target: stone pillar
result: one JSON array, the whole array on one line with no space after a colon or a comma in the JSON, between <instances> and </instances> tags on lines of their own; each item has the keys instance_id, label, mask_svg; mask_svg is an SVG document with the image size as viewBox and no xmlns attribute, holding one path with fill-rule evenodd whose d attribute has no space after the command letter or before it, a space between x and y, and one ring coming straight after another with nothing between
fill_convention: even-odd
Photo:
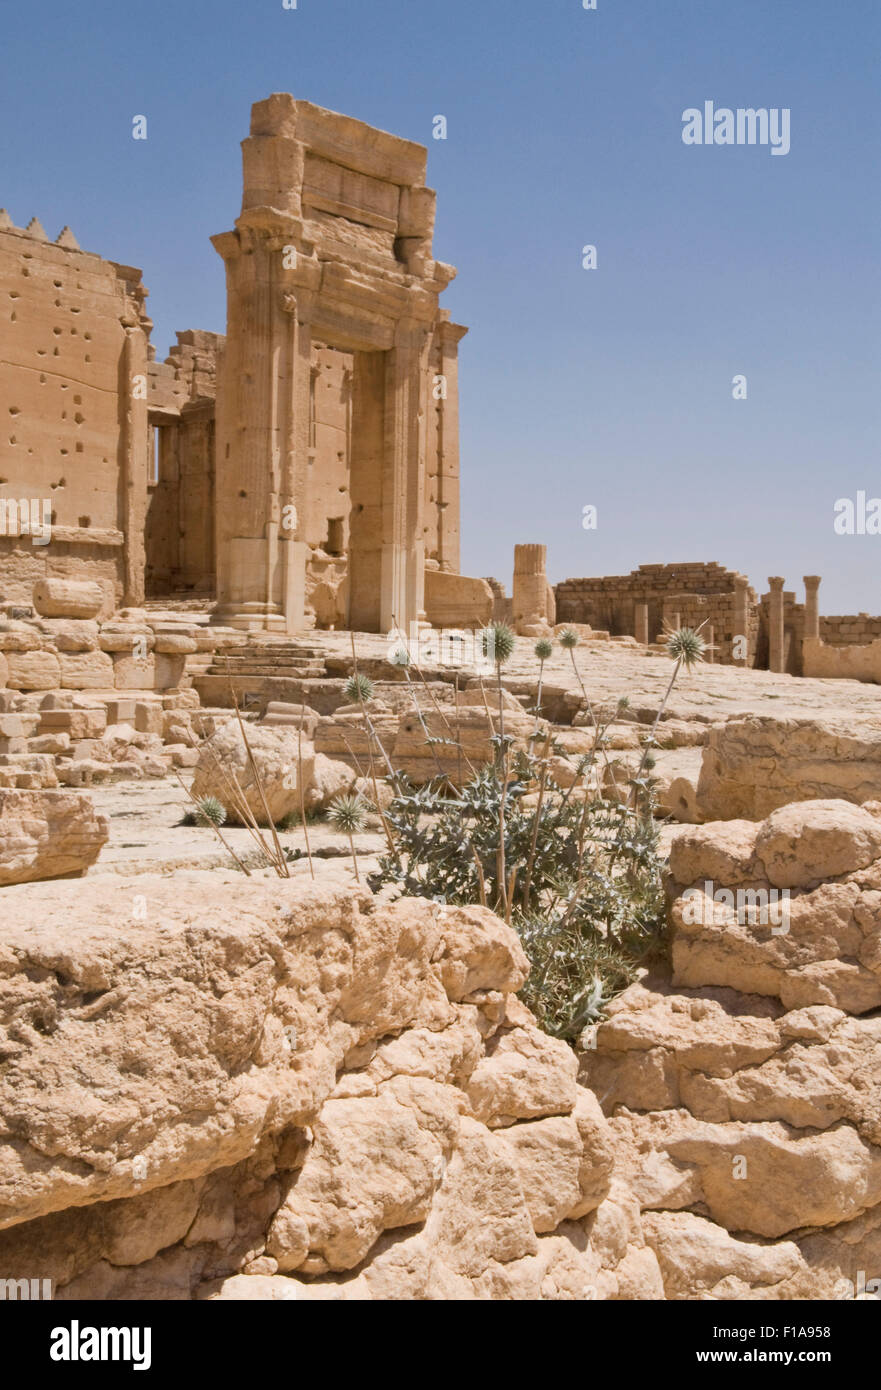
<instances>
[{"instance_id":1,"label":"stone pillar","mask_svg":"<svg viewBox=\"0 0 881 1390\"><path fill-rule=\"evenodd\" d=\"M424 533L426 417L430 326L402 318L396 326L395 343L386 360L383 464L382 469L382 543L380 585L380 629L388 633L395 625L408 634L412 624L424 621Z\"/></svg>"},{"instance_id":2,"label":"stone pillar","mask_svg":"<svg viewBox=\"0 0 881 1390\"><path fill-rule=\"evenodd\" d=\"M821 576L805 576L803 580L806 590L804 621L804 639L819 639L820 633L818 592L821 581Z\"/></svg>"},{"instance_id":3,"label":"stone pillar","mask_svg":"<svg viewBox=\"0 0 881 1390\"><path fill-rule=\"evenodd\" d=\"M769 670L781 674L784 670L784 602L783 589L785 577L769 577L770 594L769 609Z\"/></svg>"},{"instance_id":4,"label":"stone pillar","mask_svg":"<svg viewBox=\"0 0 881 1390\"><path fill-rule=\"evenodd\" d=\"M715 661L715 635L713 625L708 625L706 632L706 662L712 665Z\"/></svg>"},{"instance_id":5,"label":"stone pillar","mask_svg":"<svg viewBox=\"0 0 881 1390\"><path fill-rule=\"evenodd\" d=\"M250 228L242 217L237 232L213 239L226 264L228 313L226 343L218 384L219 411L216 434L217 581L218 619L225 624L252 630L285 630L279 540L282 456L288 392L286 347L290 332L278 285L278 271L266 228Z\"/></svg>"},{"instance_id":6,"label":"stone pillar","mask_svg":"<svg viewBox=\"0 0 881 1390\"><path fill-rule=\"evenodd\" d=\"M123 480L121 529L125 537L122 605L139 607L145 599L145 535L148 477L148 453L151 433L148 424L147 380L148 366L147 336L139 320L131 314L122 320L125 333L122 376L124 391L122 402Z\"/></svg>"},{"instance_id":7,"label":"stone pillar","mask_svg":"<svg viewBox=\"0 0 881 1390\"><path fill-rule=\"evenodd\" d=\"M642 602L635 604L635 636L637 641L643 645L648 645L649 641L649 612L647 603Z\"/></svg>"},{"instance_id":8,"label":"stone pillar","mask_svg":"<svg viewBox=\"0 0 881 1390\"><path fill-rule=\"evenodd\" d=\"M546 546L538 544L515 545L512 597L512 616L515 632L521 635L539 635L548 630L547 580L546 573Z\"/></svg>"},{"instance_id":9,"label":"stone pillar","mask_svg":"<svg viewBox=\"0 0 881 1390\"><path fill-rule=\"evenodd\" d=\"M746 576L737 575L735 579L734 618L734 627L733 640L736 645L738 638L743 639L744 647L743 656L734 658L734 664L746 667L750 666L750 623L749 600L749 585Z\"/></svg>"},{"instance_id":10,"label":"stone pillar","mask_svg":"<svg viewBox=\"0 0 881 1390\"><path fill-rule=\"evenodd\" d=\"M450 321L449 311L442 310L434 332L439 354L439 373L443 380L443 394L433 404L437 411L437 431L438 435L436 491L437 521L437 558L441 571L458 574L460 569L459 499L460 491L458 361L458 346L467 329Z\"/></svg>"}]
</instances>

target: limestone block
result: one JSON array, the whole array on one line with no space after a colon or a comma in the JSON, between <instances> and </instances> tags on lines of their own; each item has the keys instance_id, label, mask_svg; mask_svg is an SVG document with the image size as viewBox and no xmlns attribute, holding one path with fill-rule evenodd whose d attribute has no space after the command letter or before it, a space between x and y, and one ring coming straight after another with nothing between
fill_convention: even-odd
<instances>
[{"instance_id":1,"label":"limestone block","mask_svg":"<svg viewBox=\"0 0 881 1390\"><path fill-rule=\"evenodd\" d=\"M108 837L108 823L106 817L96 814L88 797L60 791L0 791L0 886L23 883L33 880L83 874L97 858Z\"/></svg>"},{"instance_id":2,"label":"limestone block","mask_svg":"<svg viewBox=\"0 0 881 1390\"><path fill-rule=\"evenodd\" d=\"M39 718L39 733L48 735L66 732L72 740L80 740L98 738L103 734L107 724L107 713L104 707L97 707L93 709L78 709L64 710L42 709Z\"/></svg>"},{"instance_id":3,"label":"limestone block","mask_svg":"<svg viewBox=\"0 0 881 1390\"><path fill-rule=\"evenodd\" d=\"M44 635L55 650L62 653L79 653L96 651L98 644L98 626L96 622L87 620L57 619L43 619L36 626L38 631Z\"/></svg>"},{"instance_id":4,"label":"limestone block","mask_svg":"<svg viewBox=\"0 0 881 1390\"><path fill-rule=\"evenodd\" d=\"M198 649L195 639L185 634L166 632L160 630L155 633L154 646L155 652L169 655L185 655L195 653Z\"/></svg>"},{"instance_id":5,"label":"limestone block","mask_svg":"<svg viewBox=\"0 0 881 1390\"><path fill-rule=\"evenodd\" d=\"M118 690L146 690L156 688L156 659L150 652L144 660L137 660L127 653L114 653L112 657L114 672L113 686Z\"/></svg>"},{"instance_id":6,"label":"limestone block","mask_svg":"<svg viewBox=\"0 0 881 1390\"><path fill-rule=\"evenodd\" d=\"M9 670L7 658L1 650L0 653L0 690L8 685L8 678Z\"/></svg>"},{"instance_id":7,"label":"limestone block","mask_svg":"<svg viewBox=\"0 0 881 1390\"><path fill-rule=\"evenodd\" d=\"M327 809L330 804L337 796L351 792L357 779L354 770L345 763L328 758L323 754L315 753L312 774L305 792L305 805L307 810Z\"/></svg>"},{"instance_id":8,"label":"limestone block","mask_svg":"<svg viewBox=\"0 0 881 1390\"><path fill-rule=\"evenodd\" d=\"M134 726L137 731L156 735L160 737L164 736L166 714L160 702L152 702L143 701L135 703L134 716Z\"/></svg>"},{"instance_id":9,"label":"limestone block","mask_svg":"<svg viewBox=\"0 0 881 1390\"><path fill-rule=\"evenodd\" d=\"M70 734L62 732L55 734L49 734L38 736L27 741L28 751L34 753L44 753L56 756L69 754L71 746Z\"/></svg>"},{"instance_id":10,"label":"limestone block","mask_svg":"<svg viewBox=\"0 0 881 1390\"><path fill-rule=\"evenodd\" d=\"M151 652L154 647L155 638L152 629L134 624L113 623L104 623L99 630L98 643L100 649L106 652L134 655L138 651Z\"/></svg>"},{"instance_id":11,"label":"limestone block","mask_svg":"<svg viewBox=\"0 0 881 1390\"><path fill-rule=\"evenodd\" d=\"M114 665L110 656L103 652L95 650L81 653L62 653L59 658L61 673L61 686L70 689L112 689L114 684Z\"/></svg>"},{"instance_id":12,"label":"limestone block","mask_svg":"<svg viewBox=\"0 0 881 1390\"><path fill-rule=\"evenodd\" d=\"M42 578L35 583L33 589L33 606L43 617L92 619L98 616L105 598L101 588L97 583L54 578Z\"/></svg>"},{"instance_id":13,"label":"limestone block","mask_svg":"<svg viewBox=\"0 0 881 1390\"><path fill-rule=\"evenodd\" d=\"M41 650L45 644L42 635L34 624L21 621L0 621L0 651L7 654Z\"/></svg>"},{"instance_id":14,"label":"limestone block","mask_svg":"<svg viewBox=\"0 0 881 1390\"><path fill-rule=\"evenodd\" d=\"M307 705L273 701L267 705L266 712L261 722L267 726L276 726L291 725L297 728L302 727L304 737L311 740L321 716Z\"/></svg>"},{"instance_id":15,"label":"limestone block","mask_svg":"<svg viewBox=\"0 0 881 1390\"><path fill-rule=\"evenodd\" d=\"M427 620L436 628L448 628L476 629L485 627L492 621L494 600L492 590L485 580L436 570L427 569L425 573L425 609Z\"/></svg>"},{"instance_id":16,"label":"limestone block","mask_svg":"<svg viewBox=\"0 0 881 1390\"><path fill-rule=\"evenodd\" d=\"M8 652L7 657L9 670L7 682L10 688L25 691L54 689L62 684L62 672L59 658L54 652L35 650L20 652Z\"/></svg>"},{"instance_id":17,"label":"limestone block","mask_svg":"<svg viewBox=\"0 0 881 1390\"><path fill-rule=\"evenodd\" d=\"M27 751L20 753L0 753L0 767L30 776L27 785L40 788L57 788L58 782L55 770L54 758L47 754Z\"/></svg>"},{"instance_id":18,"label":"limestone block","mask_svg":"<svg viewBox=\"0 0 881 1390\"><path fill-rule=\"evenodd\" d=\"M786 806L776 811L763 822L756 837L755 852L763 864L767 878L777 888L805 887L864 868L881 857L881 820L867 811L842 800L813 800Z\"/></svg>"},{"instance_id":19,"label":"limestone block","mask_svg":"<svg viewBox=\"0 0 881 1390\"><path fill-rule=\"evenodd\" d=\"M287 729L270 729L257 725L247 727L247 735L272 821L276 824L300 808L299 772L301 766L306 789L310 786L314 771L314 747L304 740L299 751L297 734ZM234 772L251 812L261 825L267 825L267 814L237 721L231 719L201 749L191 790L197 800L214 795L226 807L230 823L241 823L234 805L235 791L231 780Z\"/></svg>"},{"instance_id":20,"label":"limestone block","mask_svg":"<svg viewBox=\"0 0 881 1390\"><path fill-rule=\"evenodd\" d=\"M177 689L184 677L186 665L186 656L181 654L161 653L157 651L155 655L155 689L160 690Z\"/></svg>"},{"instance_id":21,"label":"limestone block","mask_svg":"<svg viewBox=\"0 0 881 1390\"><path fill-rule=\"evenodd\" d=\"M839 798L859 804L876 796L881 780L881 727L867 723L837 724L829 720L783 719L766 716L730 720L724 725L711 726L698 781L697 794L702 818L708 821L737 818L759 820L792 801Z\"/></svg>"},{"instance_id":22,"label":"limestone block","mask_svg":"<svg viewBox=\"0 0 881 1390\"><path fill-rule=\"evenodd\" d=\"M15 714L0 714L0 739L29 738L34 734L39 722L39 716L34 714L19 713Z\"/></svg>"}]
</instances>

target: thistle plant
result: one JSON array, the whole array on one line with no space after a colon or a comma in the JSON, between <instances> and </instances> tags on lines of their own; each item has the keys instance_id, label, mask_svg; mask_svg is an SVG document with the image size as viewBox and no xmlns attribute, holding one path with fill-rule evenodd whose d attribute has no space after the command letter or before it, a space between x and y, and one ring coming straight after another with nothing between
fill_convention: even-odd
<instances>
[{"instance_id":1,"label":"thistle plant","mask_svg":"<svg viewBox=\"0 0 881 1390\"><path fill-rule=\"evenodd\" d=\"M548 639L539 639L534 648L534 653L540 664L537 691L536 712L536 724L533 739L537 737L541 712L542 691L543 683L543 671L545 662L550 659L553 653L553 642Z\"/></svg>"},{"instance_id":2,"label":"thistle plant","mask_svg":"<svg viewBox=\"0 0 881 1390\"><path fill-rule=\"evenodd\" d=\"M225 807L217 797L207 796L198 803L194 815L195 822L202 826L222 827L227 819L227 812Z\"/></svg>"},{"instance_id":3,"label":"thistle plant","mask_svg":"<svg viewBox=\"0 0 881 1390\"><path fill-rule=\"evenodd\" d=\"M369 808L361 796L355 792L338 796L331 802L328 813L328 819L332 825L348 837L354 868L356 880L361 883L353 836L364 829Z\"/></svg>"},{"instance_id":4,"label":"thistle plant","mask_svg":"<svg viewBox=\"0 0 881 1390\"><path fill-rule=\"evenodd\" d=\"M508 743L505 732L504 717L504 693L501 674L502 665L509 661L515 649L516 639L512 629L503 623L494 623L483 631L482 648L485 655L494 662L496 670L499 718L498 759L501 776L501 792L498 811L499 818L498 874L499 903L506 921L511 922L511 899L513 895L513 880L508 884L506 874L505 822L508 773Z\"/></svg>"},{"instance_id":5,"label":"thistle plant","mask_svg":"<svg viewBox=\"0 0 881 1390\"><path fill-rule=\"evenodd\" d=\"M344 694L348 703L362 705L373 698L375 689L373 682L364 674L355 672L347 681L344 687Z\"/></svg>"},{"instance_id":6,"label":"thistle plant","mask_svg":"<svg viewBox=\"0 0 881 1390\"><path fill-rule=\"evenodd\" d=\"M644 774L656 765L652 751L657 745L657 729L664 713L677 678L682 667L689 672L703 660L707 646L698 629L682 628L667 633L667 652L675 664L666 690L658 709L649 734L645 741L644 750L635 776L631 781L628 800L641 790L645 790Z\"/></svg>"}]
</instances>

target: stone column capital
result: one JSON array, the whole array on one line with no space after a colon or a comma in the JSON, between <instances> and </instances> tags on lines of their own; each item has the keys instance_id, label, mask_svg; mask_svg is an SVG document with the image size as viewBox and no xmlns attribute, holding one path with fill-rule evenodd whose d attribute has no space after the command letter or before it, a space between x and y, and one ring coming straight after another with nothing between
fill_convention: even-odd
<instances>
[{"instance_id":1,"label":"stone column capital","mask_svg":"<svg viewBox=\"0 0 881 1390\"><path fill-rule=\"evenodd\" d=\"M768 582L772 593L782 592L785 581L785 577L776 576L774 577L769 577Z\"/></svg>"}]
</instances>

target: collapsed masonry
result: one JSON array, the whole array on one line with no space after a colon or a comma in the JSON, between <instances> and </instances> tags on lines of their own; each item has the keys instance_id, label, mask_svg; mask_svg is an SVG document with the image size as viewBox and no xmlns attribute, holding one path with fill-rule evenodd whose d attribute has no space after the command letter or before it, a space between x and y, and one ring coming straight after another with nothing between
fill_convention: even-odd
<instances>
[{"instance_id":1,"label":"collapsed masonry","mask_svg":"<svg viewBox=\"0 0 881 1390\"><path fill-rule=\"evenodd\" d=\"M227 335L187 330L164 363L156 362L141 271L82 251L67 227L53 244L35 219L23 230L0 212L0 301L3 312L0 390L9 417L0 440L0 501L5 502L0 548L3 598L28 604L34 583L44 577L95 581L103 591L102 615L179 591L218 599L218 620L237 629L295 632L315 626L380 630L432 619L475 626L492 612L492 594L485 582L459 576L458 344L465 332L437 302L456 271L432 256L436 194L425 186L425 148L284 94L253 106L250 136L243 143L244 197L236 228L213 239L227 272ZM31 527L31 498L51 528L49 543Z\"/></svg>"},{"instance_id":2,"label":"collapsed masonry","mask_svg":"<svg viewBox=\"0 0 881 1390\"><path fill-rule=\"evenodd\" d=\"M759 597L745 576L713 562L642 565L629 575L568 579L555 588L557 615L561 622L579 623L617 635L630 635L643 645L658 641L664 631L682 626L699 628L711 647L711 661L799 676L844 677L873 681L881 680L881 616L819 616L819 576L804 576L805 603L798 604L795 592L784 589L785 578L775 576L768 578L769 592Z\"/></svg>"}]
</instances>

